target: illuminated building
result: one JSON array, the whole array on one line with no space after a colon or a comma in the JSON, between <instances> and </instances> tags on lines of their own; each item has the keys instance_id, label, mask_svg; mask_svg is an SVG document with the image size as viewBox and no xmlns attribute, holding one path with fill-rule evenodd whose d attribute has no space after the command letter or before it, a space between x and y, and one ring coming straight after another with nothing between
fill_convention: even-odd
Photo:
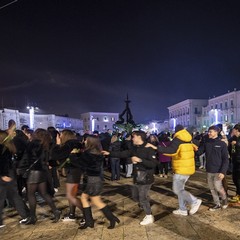
<instances>
[{"instance_id":1,"label":"illuminated building","mask_svg":"<svg viewBox=\"0 0 240 240\"><path fill-rule=\"evenodd\" d=\"M113 130L113 126L118 119L119 115L119 113L115 113L99 112L86 112L88 113L83 113L81 114L81 118L83 122L83 127L84 131L89 131L91 134L93 131L104 132L108 130L108 129Z\"/></svg>"}]
</instances>

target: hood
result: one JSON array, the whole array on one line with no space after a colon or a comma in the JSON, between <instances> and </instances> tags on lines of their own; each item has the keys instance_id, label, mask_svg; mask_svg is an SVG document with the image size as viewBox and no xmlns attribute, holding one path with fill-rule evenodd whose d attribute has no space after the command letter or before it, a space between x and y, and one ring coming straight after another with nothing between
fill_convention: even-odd
<instances>
[{"instance_id":1,"label":"hood","mask_svg":"<svg viewBox=\"0 0 240 240\"><path fill-rule=\"evenodd\" d=\"M175 133L174 138L177 138L181 140L182 141L187 142L191 142L192 138L191 134L185 129L181 130Z\"/></svg>"}]
</instances>

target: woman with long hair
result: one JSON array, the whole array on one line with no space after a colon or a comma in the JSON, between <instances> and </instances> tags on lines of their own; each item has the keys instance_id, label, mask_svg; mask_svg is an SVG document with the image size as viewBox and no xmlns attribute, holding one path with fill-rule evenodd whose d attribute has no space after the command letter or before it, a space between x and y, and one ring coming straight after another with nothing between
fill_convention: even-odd
<instances>
[{"instance_id":1,"label":"woman with long hair","mask_svg":"<svg viewBox=\"0 0 240 240\"><path fill-rule=\"evenodd\" d=\"M54 202L52 198L47 191L47 178L48 164L49 148L51 139L49 133L44 129L39 128L33 133L32 140L28 145L21 162L22 162L22 166L18 166L21 168L24 164L28 167L29 173L27 180L28 198L29 205L30 209L30 217L26 223L27 224L35 224L37 220L36 215L36 198L35 193L38 191L50 207L54 215L53 220L54 223L58 221L61 215L61 211L57 209Z\"/></svg>"},{"instance_id":2,"label":"woman with long hair","mask_svg":"<svg viewBox=\"0 0 240 240\"><path fill-rule=\"evenodd\" d=\"M79 166L83 169L84 175L83 192L81 196L81 200L83 208L83 212L85 220L85 224L82 226L80 226L80 229L86 229L87 227L94 228L94 222L91 209L90 200L96 207L102 211L106 218L110 221L110 225L107 229L114 229L116 222L119 223L120 221L117 217L113 215L113 214L106 204L102 201L101 197L101 193L103 185L103 181L101 179L101 170L102 164L104 160L104 156L102 154L102 148L101 143L99 137L95 136L88 136L85 141L85 148L84 152L79 153L78 149L73 149L72 153L69 158L70 158L70 162L74 165Z\"/></svg>"},{"instance_id":3,"label":"woman with long hair","mask_svg":"<svg viewBox=\"0 0 240 240\"><path fill-rule=\"evenodd\" d=\"M57 135L56 142L57 145L52 149L52 159L57 161L59 162L61 166L65 168L66 178L66 195L69 202L70 210L68 216L64 217L63 220L66 221L75 221L75 210L77 206L80 210L82 210L82 206L81 202L77 197L78 191L78 187L80 183L82 172L81 167L72 165L69 161L69 156L71 152L74 148L81 149L82 147L81 143L80 142L77 138L75 133L73 131L69 130L64 130L60 133L60 137L59 135Z\"/></svg>"}]
</instances>

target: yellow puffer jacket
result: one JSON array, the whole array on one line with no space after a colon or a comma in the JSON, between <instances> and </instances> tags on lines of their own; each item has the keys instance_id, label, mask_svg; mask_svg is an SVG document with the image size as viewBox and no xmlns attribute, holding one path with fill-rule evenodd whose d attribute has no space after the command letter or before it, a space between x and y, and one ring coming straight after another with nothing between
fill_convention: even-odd
<instances>
[{"instance_id":1,"label":"yellow puffer jacket","mask_svg":"<svg viewBox=\"0 0 240 240\"><path fill-rule=\"evenodd\" d=\"M175 133L174 138L178 138L180 140L187 143L180 143L176 152L172 154L164 154L172 157L172 167L175 174L190 175L194 174L195 172L195 157L194 150L197 146L192 143L191 144L192 138L191 134L186 130L184 129Z\"/></svg>"}]
</instances>

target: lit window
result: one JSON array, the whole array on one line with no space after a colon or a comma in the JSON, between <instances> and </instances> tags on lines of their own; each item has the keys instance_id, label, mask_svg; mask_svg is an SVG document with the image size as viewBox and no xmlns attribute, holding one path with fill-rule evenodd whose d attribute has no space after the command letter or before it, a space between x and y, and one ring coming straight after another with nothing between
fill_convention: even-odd
<instances>
[{"instance_id":1,"label":"lit window","mask_svg":"<svg viewBox=\"0 0 240 240\"><path fill-rule=\"evenodd\" d=\"M104 122L108 122L108 118L105 116L103 119Z\"/></svg>"}]
</instances>

